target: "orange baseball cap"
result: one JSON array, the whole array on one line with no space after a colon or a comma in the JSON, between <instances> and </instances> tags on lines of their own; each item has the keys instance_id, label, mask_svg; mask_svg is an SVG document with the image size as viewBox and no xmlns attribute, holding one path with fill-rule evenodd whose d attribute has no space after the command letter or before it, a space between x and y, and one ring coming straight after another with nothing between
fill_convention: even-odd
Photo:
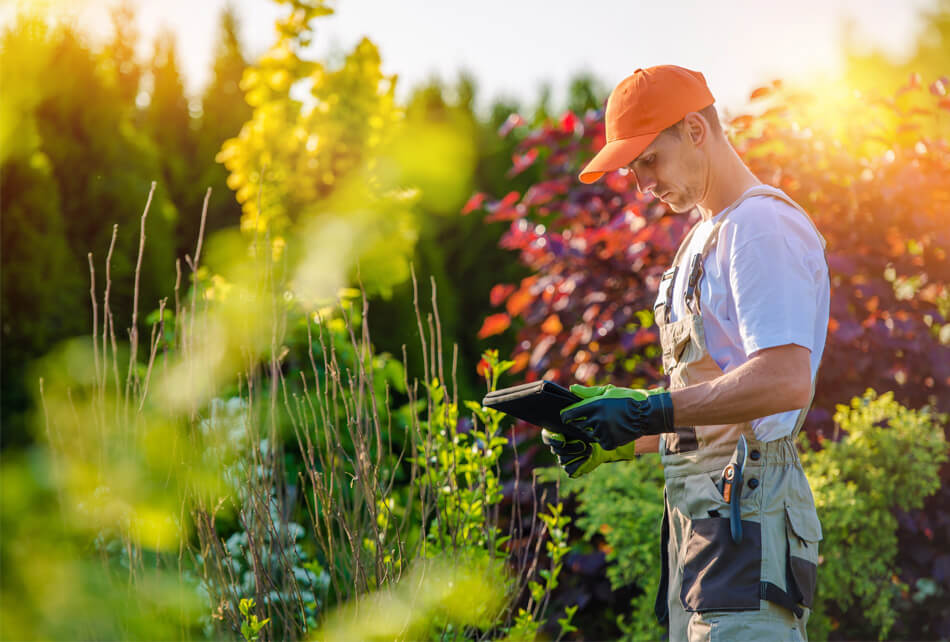
<instances>
[{"instance_id":1,"label":"orange baseball cap","mask_svg":"<svg viewBox=\"0 0 950 642\"><path fill-rule=\"evenodd\" d=\"M608 98L605 116L606 143L578 176L583 183L593 183L605 173L625 166L635 159L662 131L683 119L688 113L700 110L715 102L702 73L672 65L662 65L644 69L639 69L619 83Z\"/></svg>"}]
</instances>

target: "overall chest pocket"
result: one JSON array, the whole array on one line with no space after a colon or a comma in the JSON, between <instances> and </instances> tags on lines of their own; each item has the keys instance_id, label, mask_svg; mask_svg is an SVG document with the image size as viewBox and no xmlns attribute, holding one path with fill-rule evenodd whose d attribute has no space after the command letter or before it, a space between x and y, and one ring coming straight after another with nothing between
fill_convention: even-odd
<instances>
[{"instance_id":1,"label":"overall chest pocket","mask_svg":"<svg viewBox=\"0 0 950 642\"><path fill-rule=\"evenodd\" d=\"M698 315L690 314L682 319L659 326L664 371L669 374L676 365L696 362L703 358L706 346L702 318Z\"/></svg>"}]
</instances>

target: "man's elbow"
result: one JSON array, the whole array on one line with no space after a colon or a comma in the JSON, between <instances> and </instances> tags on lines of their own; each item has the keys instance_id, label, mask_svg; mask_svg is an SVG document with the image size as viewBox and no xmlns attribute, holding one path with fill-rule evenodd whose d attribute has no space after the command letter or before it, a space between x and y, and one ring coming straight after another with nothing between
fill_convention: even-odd
<instances>
[{"instance_id":1,"label":"man's elbow","mask_svg":"<svg viewBox=\"0 0 950 642\"><path fill-rule=\"evenodd\" d=\"M765 380L771 380L771 386L775 393L772 399L775 413L800 409L810 405L812 398L810 351L806 348L793 344L763 350L753 356L762 359L763 374L767 374Z\"/></svg>"},{"instance_id":2,"label":"man's elbow","mask_svg":"<svg viewBox=\"0 0 950 642\"><path fill-rule=\"evenodd\" d=\"M785 370L786 380L787 399L789 406L788 410L795 410L807 407L812 402L812 386L810 356L810 351L806 348L793 344L785 347L785 355L786 366Z\"/></svg>"},{"instance_id":3,"label":"man's elbow","mask_svg":"<svg viewBox=\"0 0 950 642\"><path fill-rule=\"evenodd\" d=\"M787 398L789 405L788 410L795 410L807 407L812 402L812 390L810 370L803 375L799 374L791 378L787 388Z\"/></svg>"}]
</instances>

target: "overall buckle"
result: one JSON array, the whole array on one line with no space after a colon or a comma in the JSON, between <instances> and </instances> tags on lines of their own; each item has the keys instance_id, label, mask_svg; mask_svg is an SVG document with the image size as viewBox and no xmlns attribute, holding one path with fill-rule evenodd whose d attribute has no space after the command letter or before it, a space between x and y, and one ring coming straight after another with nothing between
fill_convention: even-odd
<instances>
[{"instance_id":1,"label":"overall buckle","mask_svg":"<svg viewBox=\"0 0 950 642\"><path fill-rule=\"evenodd\" d=\"M688 310L695 297L698 281L703 269L703 257L701 253L695 253L690 261L688 276L684 300Z\"/></svg>"},{"instance_id":2,"label":"overall buckle","mask_svg":"<svg viewBox=\"0 0 950 642\"><path fill-rule=\"evenodd\" d=\"M668 280L672 280L668 286L666 292L665 301L658 301L654 306L654 314L662 306L666 306L663 312L665 324L669 322L672 308L673 293L675 282L675 278L678 271L678 266L674 266L664 272L661 278L660 284Z\"/></svg>"}]
</instances>

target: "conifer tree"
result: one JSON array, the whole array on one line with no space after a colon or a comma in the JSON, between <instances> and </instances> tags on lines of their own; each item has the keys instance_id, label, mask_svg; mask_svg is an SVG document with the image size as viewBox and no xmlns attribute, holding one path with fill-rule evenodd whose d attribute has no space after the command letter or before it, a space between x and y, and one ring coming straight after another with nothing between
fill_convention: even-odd
<instances>
[{"instance_id":1,"label":"conifer tree","mask_svg":"<svg viewBox=\"0 0 950 642\"><path fill-rule=\"evenodd\" d=\"M110 11L110 16L113 28L113 34L112 38L103 51L103 60L112 69L117 82L122 104L133 107L139 91L142 74L142 68L136 57L135 46L139 38L139 33L135 25L135 15L131 0L124 0Z\"/></svg>"},{"instance_id":2,"label":"conifer tree","mask_svg":"<svg viewBox=\"0 0 950 642\"><path fill-rule=\"evenodd\" d=\"M191 221L200 221L200 211L205 188L197 183L196 179L200 172L196 166L196 128L190 113L182 76L179 66L175 36L170 30L164 29L156 37L152 59L148 69L151 80L151 89L149 102L144 112L146 127L158 150L161 169L160 188L166 192L178 212L176 228L176 255L181 256L194 250L195 239L187 234L185 230L191 230Z\"/></svg>"},{"instance_id":3,"label":"conifer tree","mask_svg":"<svg viewBox=\"0 0 950 642\"><path fill-rule=\"evenodd\" d=\"M228 226L235 226L240 224L241 208L227 182L228 171L214 159L225 140L237 136L245 122L250 119L252 113L244 98L240 83L247 64L239 34L240 23L234 8L229 5L221 13L213 66L213 75L201 98L200 126L198 130L196 160L199 171L197 185L203 191L209 187L213 188L207 214L206 233ZM197 236L199 223L198 217L184 216L180 228L182 237L186 243Z\"/></svg>"},{"instance_id":4,"label":"conifer tree","mask_svg":"<svg viewBox=\"0 0 950 642\"><path fill-rule=\"evenodd\" d=\"M134 110L124 101L121 77L109 73L120 68L108 57L113 54L92 52L79 33L67 25L48 29L21 17L2 38L4 100L17 103L20 127L13 130L0 167L2 178L3 287L2 386L4 439L25 440L23 414L34 400L38 385L29 372L30 361L53 348L61 339L91 332L91 313L88 295L88 253L93 252L100 297L102 293L105 258L115 223L120 227L111 266L113 280L111 298L117 340L125 338L130 322L141 216L151 181L161 179L155 146L133 121ZM158 298L170 293L175 279L172 231L177 211L160 193L152 203L146 226L148 241L142 264L139 303L140 319L157 306ZM16 83L6 83L7 74L16 75Z\"/></svg>"}]
</instances>

